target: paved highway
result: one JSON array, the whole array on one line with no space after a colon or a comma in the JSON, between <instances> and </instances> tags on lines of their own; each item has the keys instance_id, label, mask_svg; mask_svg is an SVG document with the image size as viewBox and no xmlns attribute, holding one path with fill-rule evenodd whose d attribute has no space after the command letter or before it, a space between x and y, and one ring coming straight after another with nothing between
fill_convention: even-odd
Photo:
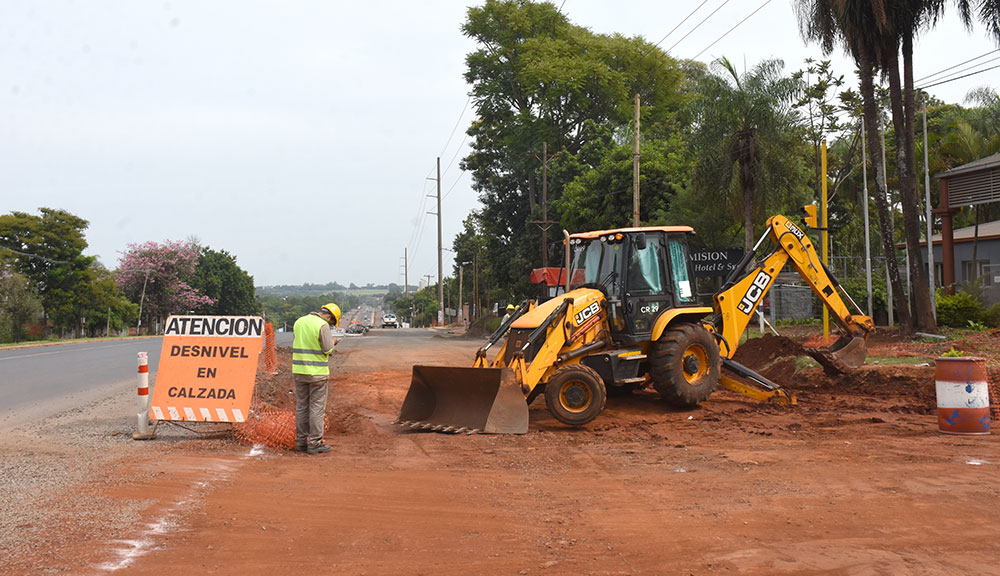
<instances>
[{"instance_id":1,"label":"paved highway","mask_svg":"<svg viewBox=\"0 0 1000 576\"><path fill-rule=\"evenodd\" d=\"M29 419L45 417L116 393L135 394L138 352L144 351L149 353L150 379L152 384L158 362L162 337L149 338L84 342L0 350L0 426L15 426Z\"/></svg>"}]
</instances>

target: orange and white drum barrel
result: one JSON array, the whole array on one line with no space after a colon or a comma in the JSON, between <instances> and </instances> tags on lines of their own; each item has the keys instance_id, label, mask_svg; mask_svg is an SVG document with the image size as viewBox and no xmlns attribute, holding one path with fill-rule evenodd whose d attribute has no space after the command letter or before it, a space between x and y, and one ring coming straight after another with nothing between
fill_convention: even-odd
<instances>
[{"instance_id":1,"label":"orange and white drum barrel","mask_svg":"<svg viewBox=\"0 0 1000 576\"><path fill-rule=\"evenodd\" d=\"M935 379L939 430L943 433L969 435L980 435L989 434L990 426L990 409L986 362L984 358L972 357L942 357L936 359Z\"/></svg>"}]
</instances>

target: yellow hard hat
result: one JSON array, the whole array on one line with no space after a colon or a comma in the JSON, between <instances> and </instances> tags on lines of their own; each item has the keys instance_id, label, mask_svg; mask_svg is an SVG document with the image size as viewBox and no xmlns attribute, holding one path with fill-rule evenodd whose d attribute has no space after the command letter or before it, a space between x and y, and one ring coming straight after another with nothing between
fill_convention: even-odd
<instances>
[{"instance_id":1,"label":"yellow hard hat","mask_svg":"<svg viewBox=\"0 0 1000 576\"><path fill-rule=\"evenodd\" d=\"M333 324L335 325L339 324L340 316L341 318L341 310L338 305L334 303L330 303L321 307L321 310L324 310L331 314L334 320Z\"/></svg>"},{"instance_id":2,"label":"yellow hard hat","mask_svg":"<svg viewBox=\"0 0 1000 576\"><path fill-rule=\"evenodd\" d=\"M513 304L508 304L506 308L507 311L512 311L516 309L516 306Z\"/></svg>"}]
</instances>

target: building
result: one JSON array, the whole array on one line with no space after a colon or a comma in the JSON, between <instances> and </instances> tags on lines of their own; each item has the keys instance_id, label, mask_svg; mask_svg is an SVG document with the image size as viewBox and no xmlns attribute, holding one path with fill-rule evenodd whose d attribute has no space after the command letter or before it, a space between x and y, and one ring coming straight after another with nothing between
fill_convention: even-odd
<instances>
[{"instance_id":1,"label":"building","mask_svg":"<svg viewBox=\"0 0 1000 576\"><path fill-rule=\"evenodd\" d=\"M938 176L940 180L940 207L933 212L941 216L943 234L932 236L935 259L935 278L938 283L951 293L954 283L967 283L981 277L985 288L983 295L991 303L1000 301L1000 222L992 222L978 225L978 236L974 226L953 231L952 219L957 207L992 203L1000 201L1000 153L952 169ZM973 261L973 249L977 253Z\"/></svg>"}]
</instances>

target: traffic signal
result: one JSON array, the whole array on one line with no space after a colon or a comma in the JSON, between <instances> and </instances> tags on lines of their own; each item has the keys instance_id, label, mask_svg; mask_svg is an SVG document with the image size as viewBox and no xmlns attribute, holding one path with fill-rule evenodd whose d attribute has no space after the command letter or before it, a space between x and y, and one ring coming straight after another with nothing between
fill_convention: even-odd
<instances>
[{"instance_id":1,"label":"traffic signal","mask_svg":"<svg viewBox=\"0 0 1000 576\"><path fill-rule=\"evenodd\" d=\"M817 213L817 207L815 204L811 204L801 207L804 215L803 219L806 226L810 228L819 228Z\"/></svg>"}]
</instances>

